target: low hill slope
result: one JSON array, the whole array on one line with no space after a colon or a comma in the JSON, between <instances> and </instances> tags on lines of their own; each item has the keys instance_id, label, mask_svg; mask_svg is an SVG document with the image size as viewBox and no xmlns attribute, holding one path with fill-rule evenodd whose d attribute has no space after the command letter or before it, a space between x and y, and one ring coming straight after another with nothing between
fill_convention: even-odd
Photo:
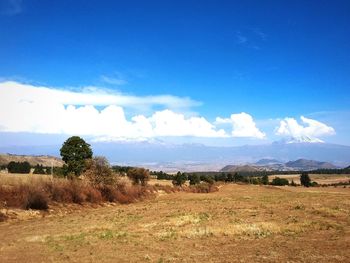
<instances>
[{"instance_id":1,"label":"low hill slope","mask_svg":"<svg viewBox=\"0 0 350 263\"><path fill-rule=\"evenodd\" d=\"M37 165L37 164L49 167L52 165L55 167L59 167L63 166L64 162L59 158L52 156L42 155L38 156L30 155L20 155L4 154L0 154L0 165L6 165L10 162L13 161L18 162L22 162L26 161L30 163L33 166Z\"/></svg>"}]
</instances>

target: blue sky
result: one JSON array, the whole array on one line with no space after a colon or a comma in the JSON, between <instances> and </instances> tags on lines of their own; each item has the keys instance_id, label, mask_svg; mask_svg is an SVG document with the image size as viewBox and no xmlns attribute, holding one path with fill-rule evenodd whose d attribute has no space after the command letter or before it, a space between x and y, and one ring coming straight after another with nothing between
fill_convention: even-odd
<instances>
[{"instance_id":1,"label":"blue sky","mask_svg":"<svg viewBox=\"0 0 350 263\"><path fill-rule=\"evenodd\" d=\"M350 102L350 1L92 1L76 1L2 0L0 6L0 79L3 83L14 82L19 85L39 86L74 92L103 92L144 99L151 95L156 96L152 105L119 104L116 100L113 104L121 107L128 121L137 114L149 118L158 111L171 110L161 118L178 118L173 113L184 115L185 121L192 117L201 118L216 127L208 128L206 123L189 127L188 132L170 133L166 131L151 131L147 137L175 137L175 141L189 141L188 137L202 142L240 144L249 142L264 143L289 135L306 136L330 142L350 145L349 132ZM79 133L77 129L60 131L36 128L20 127L5 121L6 115L0 121L4 138L7 132L41 133ZM75 104L70 102L57 101L66 106L73 104L80 107L92 104L96 110L102 110L111 104L92 102ZM162 95L170 95L187 105L179 107L160 100ZM320 122L311 124L300 120L301 116ZM10 96L9 90L11 85L3 84L4 94ZM118 138L126 135L109 132L108 137ZM189 131L193 129L204 129L209 128L201 134ZM159 118L155 117L149 121L152 125L157 125ZM298 122L297 133L293 128L293 124L290 118ZM286 129L278 131L282 121L286 122ZM105 136L101 132L93 131L90 135ZM11 115L18 118L14 110L10 109ZM134 139L142 136L135 131ZM224 130L226 136L219 132L220 128Z\"/></svg>"}]
</instances>

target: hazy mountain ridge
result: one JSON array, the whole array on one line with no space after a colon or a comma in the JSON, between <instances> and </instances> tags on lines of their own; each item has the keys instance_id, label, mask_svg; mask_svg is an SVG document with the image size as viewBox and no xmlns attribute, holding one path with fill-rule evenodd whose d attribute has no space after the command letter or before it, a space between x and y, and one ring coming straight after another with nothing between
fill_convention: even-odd
<instances>
[{"instance_id":1,"label":"hazy mountain ridge","mask_svg":"<svg viewBox=\"0 0 350 263\"><path fill-rule=\"evenodd\" d=\"M6 165L10 162L12 161L17 162L24 162L26 161L30 163L30 165L34 166L38 164L44 166L49 167L52 165L55 167L59 167L63 166L63 161L59 158L53 156L43 155L36 155L38 156L32 155L24 155L4 154L0 154L0 165Z\"/></svg>"},{"instance_id":2,"label":"hazy mountain ridge","mask_svg":"<svg viewBox=\"0 0 350 263\"><path fill-rule=\"evenodd\" d=\"M228 165L224 167L219 171L224 172L243 172L266 171L308 171L322 169L334 169L339 168L334 165L330 163L326 162L321 162L313 160L299 159L294 161L290 161L285 163L268 163L268 159L263 159L253 164L237 165ZM277 160L272 159L273 162Z\"/></svg>"},{"instance_id":3,"label":"hazy mountain ridge","mask_svg":"<svg viewBox=\"0 0 350 263\"><path fill-rule=\"evenodd\" d=\"M261 165L268 165L276 170L283 168L286 169L295 169L291 167L284 166L285 162L301 159L322 161L327 162L339 167L347 167L350 163L350 146L322 143L286 143L281 141L262 145L249 145L230 147L207 146L200 144L172 144L146 141L144 142L127 142L91 143L94 155L102 155L107 157L111 164L143 166L156 170L171 171L181 170L186 171L218 171L227 164L239 165L248 163L258 167L255 169L262 169ZM59 156L60 145L52 146L35 146L37 147L26 146L4 147L0 148L0 152L7 153L33 155L43 154L48 155Z\"/></svg>"}]
</instances>

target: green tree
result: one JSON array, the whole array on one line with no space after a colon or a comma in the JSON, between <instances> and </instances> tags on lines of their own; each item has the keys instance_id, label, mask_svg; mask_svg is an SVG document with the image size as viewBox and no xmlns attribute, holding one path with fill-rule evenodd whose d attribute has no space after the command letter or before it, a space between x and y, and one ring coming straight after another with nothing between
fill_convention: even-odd
<instances>
[{"instance_id":1,"label":"green tree","mask_svg":"<svg viewBox=\"0 0 350 263\"><path fill-rule=\"evenodd\" d=\"M84 168L85 162L87 159L91 159L93 154L89 144L87 143L81 138L77 136L72 136L65 141L62 146L60 150L60 154L62 159L65 163L64 171L65 175L72 174L72 172L75 176L79 176L82 172Z\"/></svg>"},{"instance_id":2,"label":"green tree","mask_svg":"<svg viewBox=\"0 0 350 263\"><path fill-rule=\"evenodd\" d=\"M45 174L45 172L43 166L44 165L41 165L37 164L34 169L33 174Z\"/></svg>"},{"instance_id":3,"label":"green tree","mask_svg":"<svg viewBox=\"0 0 350 263\"><path fill-rule=\"evenodd\" d=\"M268 185L269 183L268 175L266 174L264 174L261 179L261 183L265 185Z\"/></svg>"},{"instance_id":4,"label":"green tree","mask_svg":"<svg viewBox=\"0 0 350 263\"><path fill-rule=\"evenodd\" d=\"M172 182L173 184L174 185L181 186L186 182L187 178L186 174L182 173L179 171L174 177Z\"/></svg>"},{"instance_id":5,"label":"green tree","mask_svg":"<svg viewBox=\"0 0 350 263\"><path fill-rule=\"evenodd\" d=\"M200 176L197 174L192 174L188 175L188 178L190 185L195 185L200 183Z\"/></svg>"},{"instance_id":6,"label":"green tree","mask_svg":"<svg viewBox=\"0 0 350 263\"><path fill-rule=\"evenodd\" d=\"M24 161L26 162L17 162L11 161L7 166L8 172L11 173L24 173L22 174L30 173L31 167L29 163L30 162Z\"/></svg>"},{"instance_id":7,"label":"green tree","mask_svg":"<svg viewBox=\"0 0 350 263\"><path fill-rule=\"evenodd\" d=\"M272 180L271 184L273 185L280 186L288 185L289 183L289 181L287 179L283 178L276 177Z\"/></svg>"},{"instance_id":8,"label":"green tree","mask_svg":"<svg viewBox=\"0 0 350 263\"><path fill-rule=\"evenodd\" d=\"M311 180L307 172L303 172L300 176L300 181L301 185L305 186L306 187L312 186L311 185Z\"/></svg>"}]
</instances>

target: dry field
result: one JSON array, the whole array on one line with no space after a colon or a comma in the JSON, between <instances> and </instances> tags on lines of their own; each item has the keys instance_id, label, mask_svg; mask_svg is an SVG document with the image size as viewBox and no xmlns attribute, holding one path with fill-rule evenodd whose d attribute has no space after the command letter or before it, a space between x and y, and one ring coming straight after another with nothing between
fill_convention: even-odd
<instances>
[{"instance_id":1,"label":"dry field","mask_svg":"<svg viewBox=\"0 0 350 263\"><path fill-rule=\"evenodd\" d=\"M350 175L348 174L309 174L311 180L316 182L319 184L333 184L345 182L349 182L350 180ZM271 182L273 178L278 177L288 179L290 183L293 180L295 183L300 184L300 174L290 174L286 175L280 175L268 176Z\"/></svg>"},{"instance_id":2,"label":"dry field","mask_svg":"<svg viewBox=\"0 0 350 263\"><path fill-rule=\"evenodd\" d=\"M350 254L350 188L322 188L280 187L228 184L221 187L219 192L207 194L183 193L163 194L147 201L126 205L82 206L78 205L56 206L48 212L27 212L30 216L0 223L0 262L319 262L349 262Z\"/></svg>"}]
</instances>

